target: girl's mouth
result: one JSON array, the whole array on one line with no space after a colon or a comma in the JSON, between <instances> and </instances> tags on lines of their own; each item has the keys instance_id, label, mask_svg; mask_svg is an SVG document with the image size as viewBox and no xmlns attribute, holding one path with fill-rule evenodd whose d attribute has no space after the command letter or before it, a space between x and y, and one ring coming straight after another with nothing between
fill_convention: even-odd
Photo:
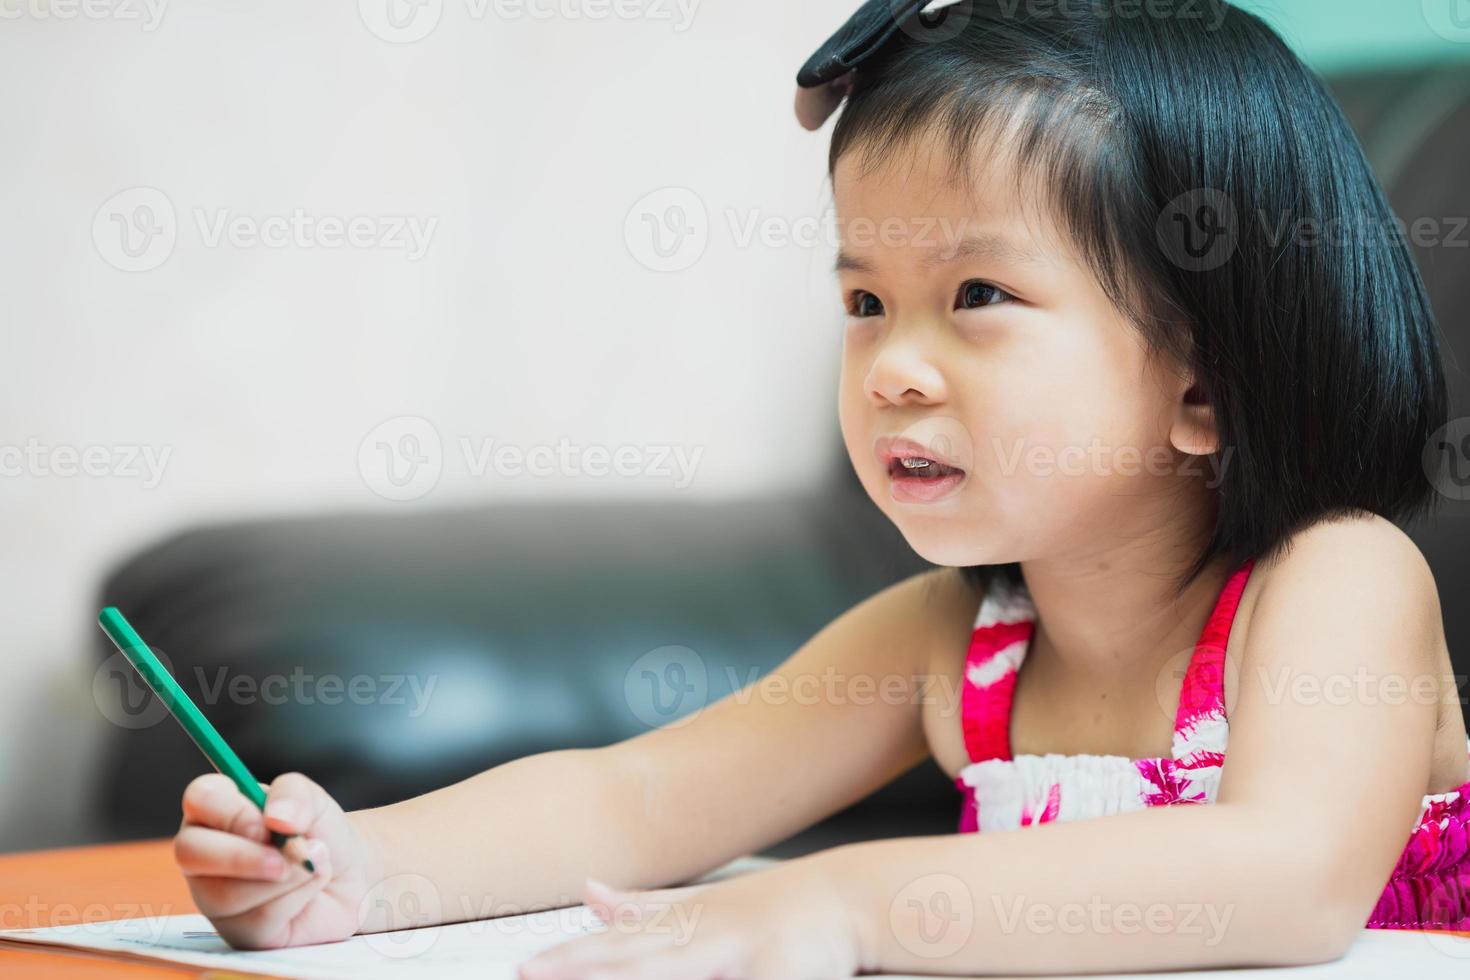
<instances>
[{"instance_id":1,"label":"girl's mouth","mask_svg":"<svg viewBox=\"0 0 1470 980\"><path fill-rule=\"evenodd\" d=\"M963 469L942 463L928 457L904 455L889 458L887 471L890 479L890 491L894 499L902 502L925 503L936 501L955 493L965 481L967 474Z\"/></svg>"}]
</instances>

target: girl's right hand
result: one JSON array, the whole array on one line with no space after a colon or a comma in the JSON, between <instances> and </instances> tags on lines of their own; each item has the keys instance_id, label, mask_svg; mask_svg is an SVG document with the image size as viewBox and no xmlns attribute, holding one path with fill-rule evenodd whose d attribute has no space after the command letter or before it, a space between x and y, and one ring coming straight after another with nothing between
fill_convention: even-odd
<instances>
[{"instance_id":1,"label":"girl's right hand","mask_svg":"<svg viewBox=\"0 0 1470 980\"><path fill-rule=\"evenodd\" d=\"M343 940L357 932L363 898L376 879L380 863L371 843L361 835L338 804L319 785L300 773L286 773L266 787L268 798L264 814L228 778L217 772L193 779L183 795L183 821L174 842L175 860L188 882L196 907L212 921L221 937L238 949L266 949ZM315 873L285 857L270 841L270 831L304 835Z\"/></svg>"}]
</instances>

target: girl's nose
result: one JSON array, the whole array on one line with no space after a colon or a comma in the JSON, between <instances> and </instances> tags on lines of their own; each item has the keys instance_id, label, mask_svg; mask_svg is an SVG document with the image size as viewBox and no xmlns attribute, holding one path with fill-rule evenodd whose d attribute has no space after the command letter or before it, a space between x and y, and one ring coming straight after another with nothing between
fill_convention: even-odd
<instances>
[{"instance_id":1,"label":"girl's nose","mask_svg":"<svg viewBox=\"0 0 1470 980\"><path fill-rule=\"evenodd\" d=\"M912 340L892 337L877 351L865 380L865 390L875 403L899 405L928 405L943 402L946 397L944 378L932 359Z\"/></svg>"}]
</instances>

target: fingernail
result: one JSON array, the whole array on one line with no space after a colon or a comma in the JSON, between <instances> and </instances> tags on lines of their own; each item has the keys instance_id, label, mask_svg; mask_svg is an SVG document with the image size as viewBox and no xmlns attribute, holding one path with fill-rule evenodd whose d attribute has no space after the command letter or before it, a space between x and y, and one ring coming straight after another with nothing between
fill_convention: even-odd
<instances>
[{"instance_id":1,"label":"fingernail","mask_svg":"<svg viewBox=\"0 0 1470 980\"><path fill-rule=\"evenodd\" d=\"M597 879L589 877L586 880L587 884L604 891L617 893L619 890Z\"/></svg>"},{"instance_id":2,"label":"fingernail","mask_svg":"<svg viewBox=\"0 0 1470 980\"><path fill-rule=\"evenodd\" d=\"M284 877L287 869L284 860L277 854L273 854L266 857L264 861L264 871L267 876L278 880Z\"/></svg>"},{"instance_id":3,"label":"fingernail","mask_svg":"<svg viewBox=\"0 0 1470 980\"><path fill-rule=\"evenodd\" d=\"M308 841L307 852L308 857L312 862L317 872L321 873L330 869L330 854L325 842L318 840Z\"/></svg>"},{"instance_id":4,"label":"fingernail","mask_svg":"<svg viewBox=\"0 0 1470 980\"><path fill-rule=\"evenodd\" d=\"M264 810L265 817L283 822L293 826L297 825L300 815L299 807L293 801L287 800L269 800Z\"/></svg>"}]
</instances>

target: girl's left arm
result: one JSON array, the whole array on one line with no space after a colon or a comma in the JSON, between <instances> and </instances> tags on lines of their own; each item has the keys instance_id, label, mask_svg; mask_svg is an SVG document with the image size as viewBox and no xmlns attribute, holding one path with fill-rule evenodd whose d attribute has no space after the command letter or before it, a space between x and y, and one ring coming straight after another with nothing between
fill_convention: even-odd
<instances>
[{"instance_id":1,"label":"girl's left arm","mask_svg":"<svg viewBox=\"0 0 1470 980\"><path fill-rule=\"evenodd\" d=\"M1216 804L1160 807L1099 819L1040 825L1016 832L942 835L849 844L711 885L652 892L609 892L590 885L585 898L613 928L609 934L574 940L523 966L521 976L543 980L588 976L658 978L839 976L862 972L953 974L1105 972L1312 963L1338 958L1360 933L1405 844L1429 779L1445 642L1432 577L1417 549L1393 525L1375 519L1331 523L1299 535L1286 558L1257 564L1260 583L1233 686L1228 760Z\"/></svg>"},{"instance_id":2,"label":"girl's left arm","mask_svg":"<svg viewBox=\"0 0 1470 980\"><path fill-rule=\"evenodd\" d=\"M848 895L863 967L885 971L938 973L1115 971L1310 963L1339 958L1363 927L1407 840L1428 783L1439 700L1444 698L1442 623L1432 575L1416 547L1394 525L1375 519L1327 523L1298 536L1289 555L1272 564L1250 620L1231 710L1228 759L1216 805L1161 807L1104 819L1042 825L1019 832L901 839L843 846L811 857L811 872L836 882L835 893Z\"/></svg>"}]
</instances>

